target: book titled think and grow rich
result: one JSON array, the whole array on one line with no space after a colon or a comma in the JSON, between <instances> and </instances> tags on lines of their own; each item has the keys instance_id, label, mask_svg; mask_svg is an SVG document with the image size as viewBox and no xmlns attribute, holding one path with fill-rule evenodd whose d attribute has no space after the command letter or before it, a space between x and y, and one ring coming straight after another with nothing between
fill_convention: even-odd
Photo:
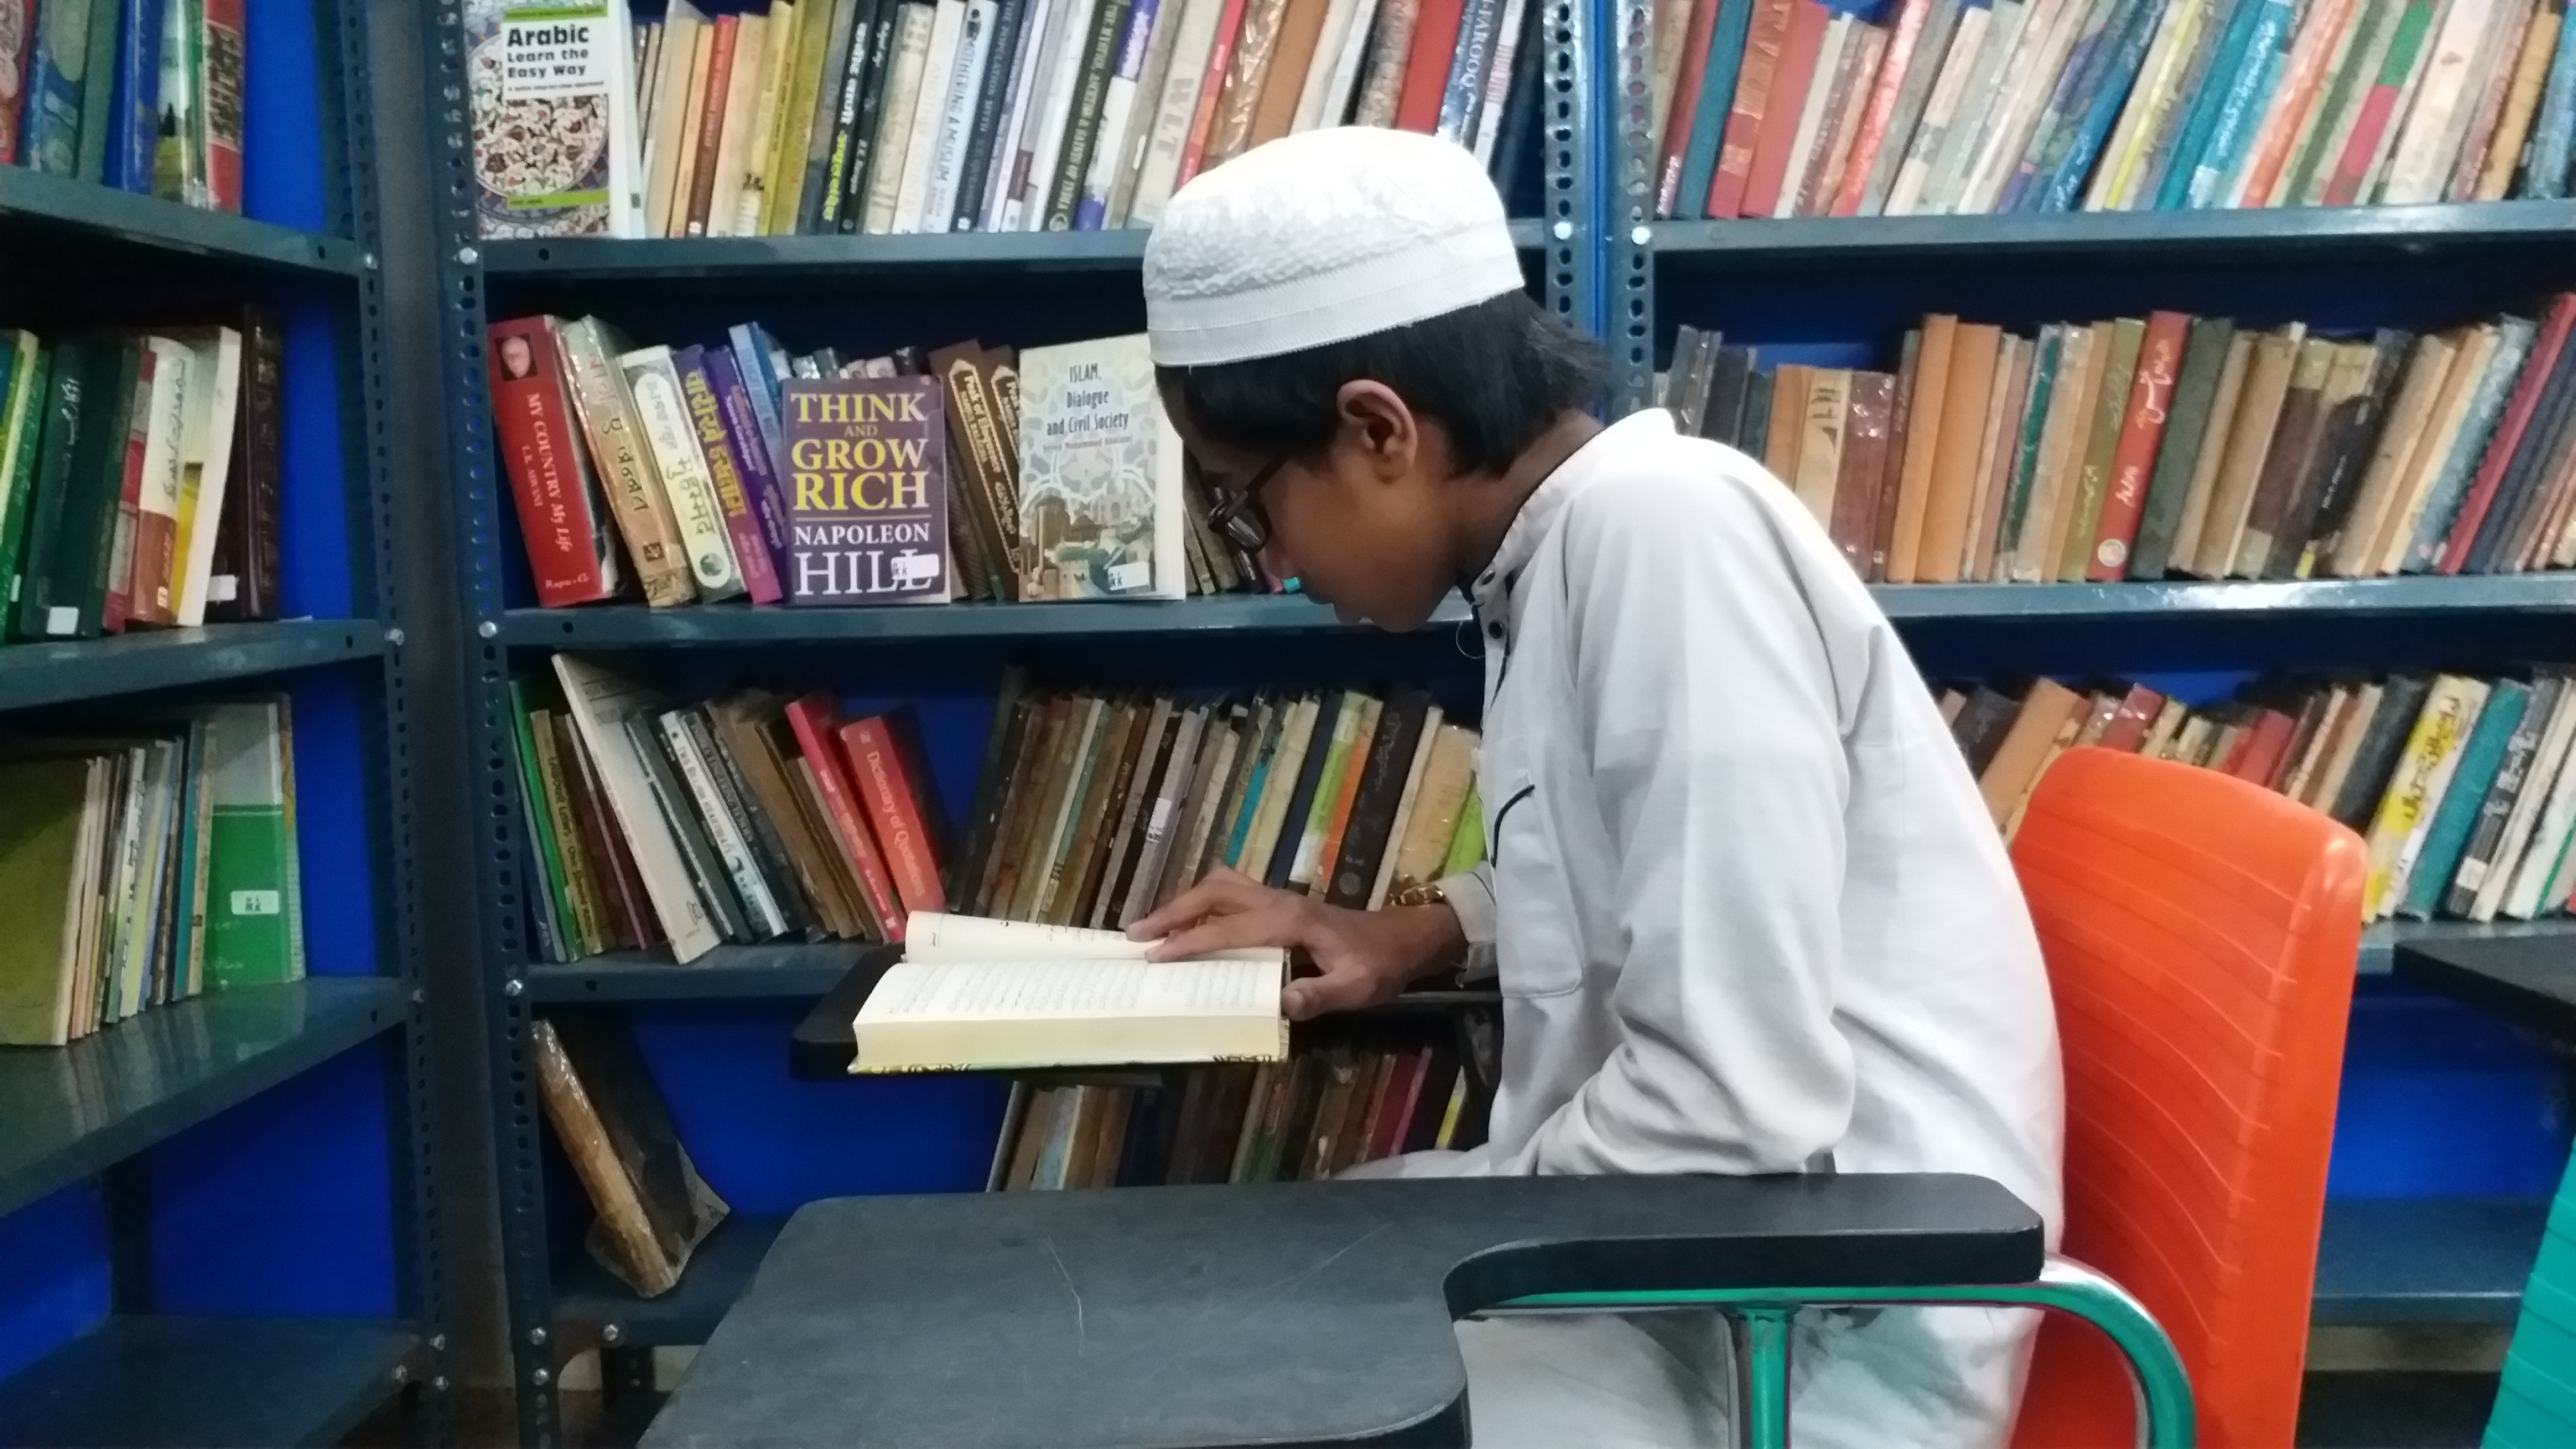
<instances>
[{"instance_id":1,"label":"book titled think and grow rich","mask_svg":"<svg viewBox=\"0 0 2576 1449\"><path fill-rule=\"evenodd\" d=\"M1149 945L1116 932L919 912L909 917L904 959L887 970L855 1017L853 1074L1285 1060L1289 1041L1280 1001L1288 960L1278 947L1215 952L1203 959L1149 964L1144 958Z\"/></svg>"}]
</instances>

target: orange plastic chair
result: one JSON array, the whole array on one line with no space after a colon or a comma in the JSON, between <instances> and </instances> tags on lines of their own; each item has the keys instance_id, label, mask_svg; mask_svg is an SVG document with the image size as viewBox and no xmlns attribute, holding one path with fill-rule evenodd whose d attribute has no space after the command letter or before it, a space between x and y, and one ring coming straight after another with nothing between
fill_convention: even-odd
<instances>
[{"instance_id":1,"label":"orange plastic chair","mask_svg":"<svg viewBox=\"0 0 2576 1449\"><path fill-rule=\"evenodd\" d=\"M2214 771L2085 748L2058 759L2039 786L2011 849L2052 980L2066 1072L2065 1253L2127 1287L2170 1335L2189 1374L2203 1449L2283 1449L2294 1441L2329 1153L2359 934L2367 850L2350 829L2271 792ZM2015 1449L2103 1449L2135 1443L2133 1397L2122 1359L2101 1334L2054 1314L2044 1323L2014 1439Z\"/></svg>"}]
</instances>

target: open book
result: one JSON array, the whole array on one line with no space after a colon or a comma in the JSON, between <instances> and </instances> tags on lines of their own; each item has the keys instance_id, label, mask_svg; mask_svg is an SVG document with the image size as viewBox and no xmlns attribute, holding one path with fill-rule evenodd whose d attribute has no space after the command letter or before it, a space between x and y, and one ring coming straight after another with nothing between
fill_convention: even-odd
<instances>
[{"instance_id":1,"label":"open book","mask_svg":"<svg viewBox=\"0 0 2576 1449\"><path fill-rule=\"evenodd\" d=\"M1145 944L1113 932L917 912L909 918L903 961L889 968L855 1017L853 1073L1284 1060L1288 1032L1279 999L1287 973L1286 952L1276 948L1231 951L1203 960L1148 964Z\"/></svg>"}]
</instances>

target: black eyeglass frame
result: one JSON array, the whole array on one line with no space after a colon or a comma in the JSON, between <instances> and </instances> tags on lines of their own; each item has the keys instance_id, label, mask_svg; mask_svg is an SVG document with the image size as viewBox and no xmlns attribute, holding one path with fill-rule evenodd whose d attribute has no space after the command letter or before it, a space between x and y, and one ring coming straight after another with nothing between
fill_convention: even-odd
<instances>
[{"instance_id":1,"label":"black eyeglass frame","mask_svg":"<svg viewBox=\"0 0 2576 1449\"><path fill-rule=\"evenodd\" d=\"M1257 553L1270 542L1271 524L1259 500L1259 493L1283 467L1288 458L1281 456L1274 459L1258 471L1241 490L1213 488L1208 513L1209 524L1231 543L1249 553Z\"/></svg>"}]
</instances>

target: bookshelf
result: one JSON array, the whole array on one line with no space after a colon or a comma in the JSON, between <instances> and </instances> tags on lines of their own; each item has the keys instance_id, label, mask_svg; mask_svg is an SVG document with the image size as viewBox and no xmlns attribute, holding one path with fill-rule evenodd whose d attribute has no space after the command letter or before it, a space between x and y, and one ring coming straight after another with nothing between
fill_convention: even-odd
<instances>
[{"instance_id":1,"label":"bookshelf","mask_svg":"<svg viewBox=\"0 0 2576 1449\"><path fill-rule=\"evenodd\" d=\"M897 609L536 607L490 420L483 336L489 322L541 312L602 315L644 342L720 335L732 323L759 319L801 346L937 345L966 336L1025 347L1142 330L1142 231L484 241L475 230L469 135L435 136L449 478L470 687L464 733L477 810L474 927L486 999L508 1317L522 1443L549 1449L563 1441L557 1382L573 1356L599 1347L605 1384L638 1382L637 1348L703 1342L795 1205L827 1193L979 1188L1001 1112L1000 1084L984 1078L795 1082L788 1071L788 1029L860 956L857 943L721 947L687 966L634 952L540 965L526 936L525 854L508 680L557 651L583 652L658 685L691 690L751 682L922 704L926 735L975 721L929 747L949 809L962 807L1001 666L1021 659L1049 681L1195 687L1266 680L1280 661L1336 681L1451 673L1472 693L1474 663L1456 649L1456 616L1406 641L1371 640L1300 597L1219 596L1167 603L954 605ZM644 1301L583 1255L577 1238L589 1207L550 1136L529 1081L528 1032L539 1013L612 1010L628 1020L694 1157L733 1207L673 1291ZM1594 8L1554 0L1542 11L1537 212L1514 223L1532 293L1579 326L1599 330L1592 83L1602 44ZM460 5L434 7L441 45L426 60L429 92L458 93Z\"/></svg>"},{"instance_id":2,"label":"bookshelf","mask_svg":"<svg viewBox=\"0 0 2576 1449\"><path fill-rule=\"evenodd\" d=\"M2274 323L2297 317L2334 331L2443 326L2512 306L2526 311L2576 283L2576 201L2528 200L2423 205L1657 221L1650 127L1653 4L1615 0L1605 101L1604 272L1617 413L1645 406L1677 323L1723 328L1729 343L1883 349L1924 314L1939 311L2012 324L2136 314L2160 306ZM2386 983L2396 943L2431 936L2536 935L2576 942L2576 918L2521 922L2387 921L2365 931L2312 1321L2321 1326L2510 1323L2568 1142L2551 1100L2560 1072L2548 1055L2458 1008ZM2161 676L2227 682L2264 669L2428 669L2570 659L2576 577L2526 574L2343 580L1878 586L1873 590L1931 678L2021 674Z\"/></svg>"},{"instance_id":3,"label":"bookshelf","mask_svg":"<svg viewBox=\"0 0 2576 1449\"><path fill-rule=\"evenodd\" d=\"M90 732L241 691L284 694L290 708L306 977L282 984L217 990L149 1009L62 1047L0 1051L0 1445L335 1444L371 1417L393 1412L423 1439L442 1440L448 1337L426 1084L432 1053L421 1012L421 939L410 903L409 675L386 516L390 510L374 134L364 6L339 0L248 0L242 102L243 214L200 209L86 180L0 165L0 324L40 335L235 320L246 303L274 316L284 344L278 442L276 618L0 647L0 735Z\"/></svg>"}]
</instances>

